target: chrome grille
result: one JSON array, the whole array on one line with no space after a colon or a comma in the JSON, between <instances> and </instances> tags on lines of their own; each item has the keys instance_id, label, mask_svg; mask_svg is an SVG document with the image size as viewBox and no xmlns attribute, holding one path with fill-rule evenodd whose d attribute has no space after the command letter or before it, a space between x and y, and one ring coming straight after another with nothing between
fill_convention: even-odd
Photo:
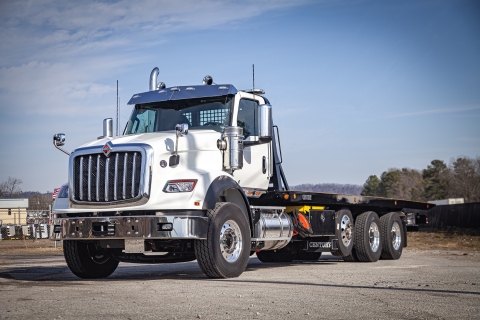
<instances>
[{"instance_id":1,"label":"chrome grille","mask_svg":"<svg viewBox=\"0 0 480 320\"><path fill-rule=\"evenodd\" d=\"M140 184L141 176L142 156L141 152L130 151L126 152L112 152L108 158L102 154L94 154L80 155L76 157L73 162L73 201L96 202L110 202L133 199L140 195Z\"/></svg>"}]
</instances>

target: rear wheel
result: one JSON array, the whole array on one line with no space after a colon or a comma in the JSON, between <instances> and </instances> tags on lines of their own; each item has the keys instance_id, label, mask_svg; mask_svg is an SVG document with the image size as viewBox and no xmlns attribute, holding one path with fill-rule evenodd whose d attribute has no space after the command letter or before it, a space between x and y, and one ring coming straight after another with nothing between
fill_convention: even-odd
<instances>
[{"instance_id":1,"label":"rear wheel","mask_svg":"<svg viewBox=\"0 0 480 320\"><path fill-rule=\"evenodd\" d=\"M337 247L339 248L334 252L332 252L333 255L340 256L344 257L350 255L354 244L354 222L353 217L350 211L351 210L343 209L337 212L337 230L336 232L338 240Z\"/></svg>"},{"instance_id":2,"label":"rear wheel","mask_svg":"<svg viewBox=\"0 0 480 320\"><path fill-rule=\"evenodd\" d=\"M214 210L208 210L209 225L208 227L207 240L195 240L195 254L200 267L207 277L212 278L220 278L237 277L241 275L245 269L250 255L251 250L250 241L251 243L250 229L246 214L235 204L226 202L216 203Z\"/></svg>"},{"instance_id":3,"label":"rear wheel","mask_svg":"<svg viewBox=\"0 0 480 320\"><path fill-rule=\"evenodd\" d=\"M385 215L380 218L380 225L382 241L382 245L383 247L381 257L382 259L393 260L399 259L401 256L404 242L403 235L404 237L402 222L400 218L396 212L392 212Z\"/></svg>"},{"instance_id":4,"label":"rear wheel","mask_svg":"<svg viewBox=\"0 0 480 320\"><path fill-rule=\"evenodd\" d=\"M344 256L343 259L346 262L359 262L358 256L357 256L356 252L355 247L353 247L351 252L348 256Z\"/></svg>"},{"instance_id":5,"label":"rear wheel","mask_svg":"<svg viewBox=\"0 0 480 320\"><path fill-rule=\"evenodd\" d=\"M378 260L382 252L382 242L380 228L380 220L375 212L369 211L359 215L355 222L355 250L359 261L366 262L374 262Z\"/></svg>"},{"instance_id":6,"label":"rear wheel","mask_svg":"<svg viewBox=\"0 0 480 320\"><path fill-rule=\"evenodd\" d=\"M107 277L115 271L119 263L107 249L103 249L96 245L94 241L85 242L68 240L63 240L63 248L65 259L70 270L76 275L81 278L90 279Z\"/></svg>"}]
</instances>

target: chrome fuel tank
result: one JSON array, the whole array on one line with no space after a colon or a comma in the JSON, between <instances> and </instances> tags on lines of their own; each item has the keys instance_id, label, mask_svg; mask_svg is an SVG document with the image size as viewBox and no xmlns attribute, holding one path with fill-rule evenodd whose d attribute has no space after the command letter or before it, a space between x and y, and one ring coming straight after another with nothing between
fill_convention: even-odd
<instances>
[{"instance_id":1,"label":"chrome fuel tank","mask_svg":"<svg viewBox=\"0 0 480 320\"><path fill-rule=\"evenodd\" d=\"M285 213L283 207L260 207L252 206L251 209L254 216L259 215L259 220L255 225L254 236L251 241L256 244L254 248L261 250L271 250L283 248L290 242L294 229L293 222L289 215Z\"/></svg>"}]
</instances>

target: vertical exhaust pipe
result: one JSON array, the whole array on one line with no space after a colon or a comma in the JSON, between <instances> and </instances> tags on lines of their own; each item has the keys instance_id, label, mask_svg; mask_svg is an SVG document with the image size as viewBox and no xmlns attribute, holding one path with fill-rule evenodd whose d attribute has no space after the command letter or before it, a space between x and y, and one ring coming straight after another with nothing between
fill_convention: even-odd
<instances>
[{"instance_id":1,"label":"vertical exhaust pipe","mask_svg":"<svg viewBox=\"0 0 480 320\"><path fill-rule=\"evenodd\" d=\"M113 122L112 118L105 118L103 122L103 137L113 137Z\"/></svg>"},{"instance_id":2,"label":"vertical exhaust pipe","mask_svg":"<svg viewBox=\"0 0 480 320\"><path fill-rule=\"evenodd\" d=\"M152 91L156 90L157 84L157 78L159 73L159 69L160 68L156 67L151 71L150 77L149 88L150 91Z\"/></svg>"}]
</instances>

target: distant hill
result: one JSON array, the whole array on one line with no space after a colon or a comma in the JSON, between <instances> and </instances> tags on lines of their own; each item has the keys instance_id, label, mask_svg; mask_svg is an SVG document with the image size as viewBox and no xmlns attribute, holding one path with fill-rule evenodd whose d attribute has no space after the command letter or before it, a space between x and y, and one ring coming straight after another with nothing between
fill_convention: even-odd
<instances>
[{"instance_id":1,"label":"distant hill","mask_svg":"<svg viewBox=\"0 0 480 320\"><path fill-rule=\"evenodd\" d=\"M359 195L364 187L360 185L348 184L324 183L319 184L302 184L294 186L290 186L290 190L318 192L336 193L340 194Z\"/></svg>"}]
</instances>

